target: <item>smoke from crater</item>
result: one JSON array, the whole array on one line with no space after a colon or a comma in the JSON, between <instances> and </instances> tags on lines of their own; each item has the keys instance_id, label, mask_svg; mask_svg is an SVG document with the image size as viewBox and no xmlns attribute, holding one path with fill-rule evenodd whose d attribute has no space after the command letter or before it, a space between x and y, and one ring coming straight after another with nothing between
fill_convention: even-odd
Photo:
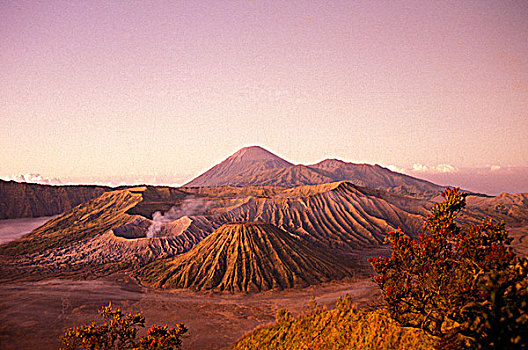
<instances>
[{"instance_id":1,"label":"smoke from crater","mask_svg":"<svg viewBox=\"0 0 528 350\"><path fill-rule=\"evenodd\" d=\"M171 209L164 213L158 211L153 214L152 223L149 227L147 233L147 238L153 238L160 230L163 224L166 223L172 222L178 219L187 216L204 215L210 206L210 202L208 202L202 198L197 198L194 196L188 196L180 205L174 206Z\"/></svg>"}]
</instances>

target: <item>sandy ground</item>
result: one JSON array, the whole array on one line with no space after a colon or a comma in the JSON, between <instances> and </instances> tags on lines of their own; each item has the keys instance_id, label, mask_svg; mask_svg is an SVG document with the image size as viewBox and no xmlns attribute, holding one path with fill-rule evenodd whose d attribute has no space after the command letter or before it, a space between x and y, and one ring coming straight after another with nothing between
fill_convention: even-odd
<instances>
[{"instance_id":1,"label":"sandy ground","mask_svg":"<svg viewBox=\"0 0 528 350\"><path fill-rule=\"evenodd\" d=\"M40 226L49 220L54 218L58 216L51 216L49 217L27 218L18 219L0 220L0 244L4 244L8 242L19 238L25 234L30 232L34 229Z\"/></svg>"},{"instance_id":2,"label":"sandy ground","mask_svg":"<svg viewBox=\"0 0 528 350\"><path fill-rule=\"evenodd\" d=\"M295 314L301 313L313 295L320 304L333 306L337 299L347 293L361 306L372 304L378 288L368 280L346 283L336 283L294 290L272 291L255 294L215 294L197 293L186 290L170 291L154 291L143 288L125 275L117 275L110 278L88 281L54 280L35 282L22 282L0 285L0 349L57 349L59 345L59 337L65 329L76 324L88 323L97 319L96 310L110 302L128 312L143 311L149 327L152 323L172 325L183 321L189 330L184 342L184 349L227 349L243 334L259 325L273 322L276 311L281 308L287 308Z\"/></svg>"}]
</instances>

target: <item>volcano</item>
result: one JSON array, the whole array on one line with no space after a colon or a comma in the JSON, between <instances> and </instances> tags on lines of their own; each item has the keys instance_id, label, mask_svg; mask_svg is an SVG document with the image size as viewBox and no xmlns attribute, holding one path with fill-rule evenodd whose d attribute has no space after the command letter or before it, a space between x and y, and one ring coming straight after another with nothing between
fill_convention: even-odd
<instances>
[{"instance_id":1,"label":"volcano","mask_svg":"<svg viewBox=\"0 0 528 350\"><path fill-rule=\"evenodd\" d=\"M259 146L249 146L241 149L229 157L206 172L184 185L186 187L222 186L225 185L236 185L248 178L253 178L258 174L264 171L275 169L289 168L294 165Z\"/></svg>"},{"instance_id":2,"label":"volcano","mask_svg":"<svg viewBox=\"0 0 528 350\"><path fill-rule=\"evenodd\" d=\"M273 289L281 289L306 286L339 279L353 275L352 262L334 255L307 242L302 241L283 230L271 224L254 222L237 222L223 225L213 233L188 252L170 259L160 260L145 266L140 272L140 279L150 285L159 288L188 288L196 290L207 290L237 292L254 292Z\"/></svg>"},{"instance_id":3,"label":"volcano","mask_svg":"<svg viewBox=\"0 0 528 350\"><path fill-rule=\"evenodd\" d=\"M190 187L233 186L269 186L292 187L323 184L342 181L346 181L358 186L380 189L391 192L407 194L415 194L427 192L440 192L445 188L430 182L392 171L379 165L349 163L335 159L327 159L312 165L293 164L258 146L243 148L201 175L183 186Z\"/></svg>"}]
</instances>

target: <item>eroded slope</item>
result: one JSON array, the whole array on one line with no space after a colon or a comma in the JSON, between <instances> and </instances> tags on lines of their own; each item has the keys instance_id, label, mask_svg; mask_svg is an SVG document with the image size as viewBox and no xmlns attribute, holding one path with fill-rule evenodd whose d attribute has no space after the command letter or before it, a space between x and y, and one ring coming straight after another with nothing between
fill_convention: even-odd
<instances>
[{"instance_id":1,"label":"eroded slope","mask_svg":"<svg viewBox=\"0 0 528 350\"><path fill-rule=\"evenodd\" d=\"M224 224L241 221L270 223L304 242L317 244L327 252L345 252L379 246L386 233L399 227L413 236L420 232L423 221L435 199L389 193L385 191L358 187L345 181L328 184L290 188L268 186L189 188L143 187L112 191L82 205L51 221L19 240L0 247L0 280L70 276L99 276L120 270L134 270L157 259L168 258L186 252ZM517 252L527 254L528 205L525 194L503 195L495 197L468 196L468 208L460 216L462 223L475 223L486 216L506 220L507 226L515 239L513 245Z\"/></svg>"},{"instance_id":2,"label":"eroded slope","mask_svg":"<svg viewBox=\"0 0 528 350\"><path fill-rule=\"evenodd\" d=\"M339 259L319 247L309 244L270 224L242 222L225 224L187 253L162 261L157 261L141 269L139 274L141 279L150 285L163 288L189 288L197 290L237 291L252 292L273 289L282 289L315 284L354 275L350 260L346 265L346 259Z\"/></svg>"}]
</instances>

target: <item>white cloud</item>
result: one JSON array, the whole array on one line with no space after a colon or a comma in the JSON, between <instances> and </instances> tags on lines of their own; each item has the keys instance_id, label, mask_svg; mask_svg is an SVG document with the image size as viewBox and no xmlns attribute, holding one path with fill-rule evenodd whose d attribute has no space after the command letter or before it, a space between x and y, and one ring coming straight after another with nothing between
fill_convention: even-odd
<instances>
[{"instance_id":1,"label":"white cloud","mask_svg":"<svg viewBox=\"0 0 528 350\"><path fill-rule=\"evenodd\" d=\"M412 168L412 171L419 172L429 172L429 168L427 166L420 164L414 164Z\"/></svg>"},{"instance_id":2,"label":"white cloud","mask_svg":"<svg viewBox=\"0 0 528 350\"><path fill-rule=\"evenodd\" d=\"M405 168L401 168L397 166L393 165L388 165L387 168L392 171L395 172L401 173L405 173L407 170Z\"/></svg>"},{"instance_id":3,"label":"white cloud","mask_svg":"<svg viewBox=\"0 0 528 350\"><path fill-rule=\"evenodd\" d=\"M459 170L455 167L451 165L447 164L439 164L435 166L429 166L421 164L414 164L411 170L411 171L415 172L430 173L452 173L457 171Z\"/></svg>"},{"instance_id":4,"label":"white cloud","mask_svg":"<svg viewBox=\"0 0 528 350\"><path fill-rule=\"evenodd\" d=\"M51 185L63 185L63 183L60 179L56 178L48 178L43 176L39 174L22 174L20 175L12 175L9 177L3 177L2 180L9 181L23 182L30 183L42 184Z\"/></svg>"},{"instance_id":5,"label":"white cloud","mask_svg":"<svg viewBox=\"0 0 528 350\"><path fill-rule=\"evenodd\" d=\"M491 165L490 167L490 171L496 171L501 169L501 166L497 165Z\"/></svg>"},{"instance_id":6,"label":"white cloud","mask_svg":"<svg viewBox=\"0 0 528 350\"><path fill-rule=\"evenodd\" d=\"M435 170L436 172L447 173L451 173L456 171L458 170L454 167L448 164L440 164L436 166Z\"/></svg>"}]
</instances>

